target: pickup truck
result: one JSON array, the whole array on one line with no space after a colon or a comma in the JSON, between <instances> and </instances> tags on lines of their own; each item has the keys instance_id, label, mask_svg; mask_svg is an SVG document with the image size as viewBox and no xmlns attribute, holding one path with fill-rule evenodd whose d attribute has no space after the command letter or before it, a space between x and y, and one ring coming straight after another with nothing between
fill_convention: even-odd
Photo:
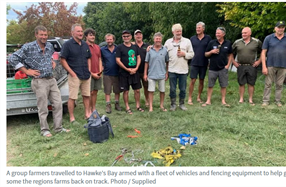
<instances>
[{"instance_id":1,"label":"pickup truck","mask_svg":"<svg viewBox=\"0 0 286 187\"><path fill-rule=\"evenodd\" d=\"M7 44L7 58L6 65L7 69L6 74L7 72L6 79L6 93L7 97L6 108L6 114L7 116L27 114L36 113L38 112L37 105L37 100L35 94L31 88L31 78L27 78L15 79L15 74L18 72L11 66L8 61L8 56L15 51L23 45L15 44ZM53 73L56 80L61 93L62 102L63 106L63 113L67 113L67 103L69 96L68 86L67 79L67 74L66 70L62 67L60 63L60 58L53 61L55 61L57 65ZM47 40L53 45L55 51L54 55L58 58L64 41L60 38L51 38ZM52 106L49 102L48 107L49 111L52 111Z\"/></svg>"}]
</instances>

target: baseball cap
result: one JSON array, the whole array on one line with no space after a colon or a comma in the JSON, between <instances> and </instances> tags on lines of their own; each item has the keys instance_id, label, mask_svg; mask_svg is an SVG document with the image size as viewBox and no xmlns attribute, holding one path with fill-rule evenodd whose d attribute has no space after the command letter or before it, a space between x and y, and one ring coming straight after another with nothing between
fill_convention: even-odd
<instances>
[{"instance_id":1,"label":"baseball cap","mask_svg":"<svg viewBox=\"0 0 286 187\"><path fill-rule=\"evenodd\" d=\"M138 33L142 33L142 31L138 29L134 32L134 36L135 35Z\"/></svg>"},{"instance_id":2,"label":"baseball cap","mask_svg":"<svg viewBox=\"0 0 286 187\"><path fill-rule=\"evenodd\" d=\"M128 30L124 30L122 33L122 35L126 33L129 34L130 34L132 33Z\"/></svg>"},{"instance_id":3,"label":"baseball cap","mask_svg":"<svg viewBox=\"0 0 286 187\"><path fill-rule=\"evenodd\" d=\"M275 26L275 27L284 26L285 26L285 21L278 21Z\"/></svg>"}]
</instances>

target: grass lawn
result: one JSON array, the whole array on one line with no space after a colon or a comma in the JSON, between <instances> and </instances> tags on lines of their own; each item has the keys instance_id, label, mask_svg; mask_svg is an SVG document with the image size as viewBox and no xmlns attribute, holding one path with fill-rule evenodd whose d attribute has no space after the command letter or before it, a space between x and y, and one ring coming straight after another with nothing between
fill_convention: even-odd
<instances>
[{"instance_id":1,"label":"grass lawn","mask_svg":"<svg viewBox=\"0 0 286 187\"><path fill-rule=\"evenodd\" d=\"M82 127L85 123L82 99L80 99L75 110L76 119L83 125L78 126L70 125L68 113L63 116L63 126L72 130L70 133L55 134L52 130L53 137L49 138L40 136L40 127L37 115L27 115L7 117L7 166L111 166L114 160L121 152L121 148L127 148L129 152L115 166L131 166L135 164L142 164L147 161L151 161L157 166L164 166L162 160L155 159L150 154L154 151L170 146L178 151L182 145L169 138L185 132L198 137L198 144L194 146L188 145L182 152L182 157L176 160L171 166L286 166L286 106L278 108L273 102L267 107L261 107L264 84L264 75L258 75L254 97L255 106L251 106L248 102L239 105L238 84L236 78L236 73L230 72L226 101L232 106L228 108L221 106L220 88L217 82L214 88L211 106L203 107L195 101L193 106L187 106L188 110L184 111L178 109L174 112L163 112L159 110L159 91L154 92L154 111L150 114L147 109L143 114L135 110L133 91L129 94L130 105L134 115L126 115L121 95L120 101L123 111L119 112L114 110L114 105L112 105L112 113L107 115L110 119L115 136L103 144L95 144L89 141L87 130ZM97 109L101 115L105 114L105 103L104 94L101 90L98 96ZM169 110L170 102L169 95L169 84L167 81L166 88L165 107ZM134 128L141 131L142 136L137 138L127 138L128 135L137 135ZM207 79L206 77L202 100L206 101ZM140 158L141 162L129 162L132 157L131 150L133 150L135 160ZM198 80L192 100L196 101ZM143 91L141 89L141 103L144 107ZM52 116L49 114L49 123L52 128ZM274 101L274 92L272 92L270 101ZM244 101L248 101L247 88ZM282 100L285 105L285 89ZM188 77L188 86L190 80Z\"/></svg>"}]
</instances>

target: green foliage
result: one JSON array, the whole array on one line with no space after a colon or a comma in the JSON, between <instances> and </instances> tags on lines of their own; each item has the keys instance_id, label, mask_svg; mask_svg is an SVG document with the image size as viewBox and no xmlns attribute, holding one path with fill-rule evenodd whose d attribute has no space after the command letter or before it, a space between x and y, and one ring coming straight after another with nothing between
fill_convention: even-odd
<instances>
[{"instance_id":1,"label":"green foliage","mask_svg":"<svg viewBox=\"0 0 286 187\"><path fill-rule=\"evenodd\" d=\"M285 20L286 8L286 2L229 2L227 3L219 4L218 7L220 8L218 11L225 19L230 21L230 25L241 29L247 26L252 29L252 35L262 40L267 35L273 32L274 27L276 22L280 20Z\"/></svg>"}]
</instances>

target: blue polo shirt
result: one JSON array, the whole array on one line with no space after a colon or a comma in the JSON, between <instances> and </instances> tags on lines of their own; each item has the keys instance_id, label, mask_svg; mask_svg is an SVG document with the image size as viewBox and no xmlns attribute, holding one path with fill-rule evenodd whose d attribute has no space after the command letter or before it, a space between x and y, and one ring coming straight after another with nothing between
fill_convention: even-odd
<instances>
[{"instance_id":1,"label":"blue polo shirt","mask_svg":"<svg viewBox=\"0 0 286 187\"><path fill-rule=\"evenodd\" d=\"M119 67L117 63L116 62L116 52L117 46L115 46L114 50L112 52L107 48L109 47L105 46L101 48L102 66L103 64L104 69L103 73L104 75L113 76L118 76L119 74Z\"/></svg>"},{"instance_id":2,"label":"blue polo shirt","mask_svg":"<svg viewBox=\"0 0 286 187\"><path fill-rule=\"evenodd\" d=\"M197 36L198 35L195 35L190 38L193 48L194 52L194 56L191 61L191 65L194 66L208 66L208 58L205 57L206 47L207 49L208 44L211 40L211 37L208 35L204 35L204 36L200 41Z\"/></svg>"},{"instance_id":3,"label":"blue polo shirt","mask_svg":"<svg viewBox=\"0 0 286 187\"><path fill-rule=\"evenodd\" d=\"M170 61L169 60L169 56L167 50L163 45L158 52L152 47L146 55L146 60L145 58L146 63L149 63L148 72L148 78L152 79L157 80L165 79L166 69L166 62Z\"/></svg>"},{"instance_id":4,"label":"blue polo shirt","mask_svg":"<svg viewBox=\"0 0 286 187\"><path fill-rule=\"evenodd\" d=\"M69 66L76 74L79 79L86 80L90 78L90 72L88 68L88 60L91 56L90 50L89 47L85 41L81 41L81 45L80 45L72 38L64 43L61 52L61 57L65 59L66 59L67 62Z\"/></svg>"},{"instance_id":5,"label":"blue polo shirt","mask_svg":"<svg viewBox=\"0 0 286 187\"><path fill-rule=\"evenodd\" d=\"M276 37L274 33L269 35L265 38L265 39L262 46L262 49L267 49L266 57L267 55L266 66L269 67L277 67L286 68L286 33L284 33L284 37L280 40Z\"/></svg>"}]
</instances>

